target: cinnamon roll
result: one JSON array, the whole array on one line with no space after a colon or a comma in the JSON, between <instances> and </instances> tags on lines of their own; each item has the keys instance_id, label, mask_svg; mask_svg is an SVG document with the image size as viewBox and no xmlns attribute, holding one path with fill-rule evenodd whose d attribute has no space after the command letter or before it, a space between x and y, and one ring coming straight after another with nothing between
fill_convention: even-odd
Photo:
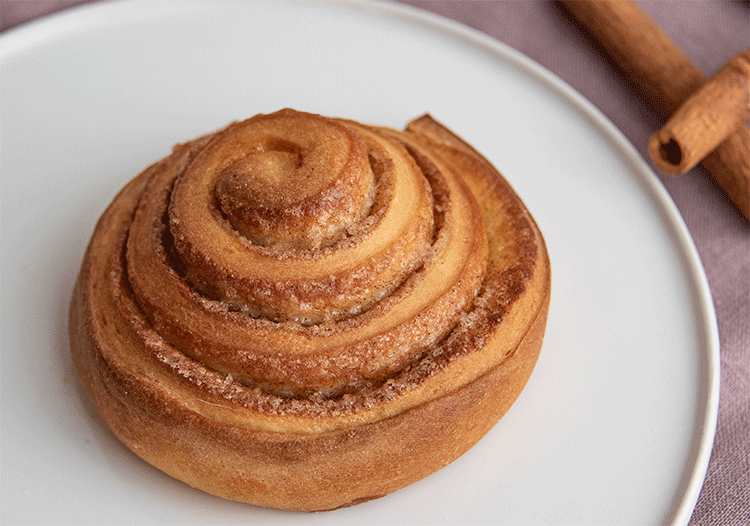
<instances>
[{"instance_id":1,"label":"cinnamon roll","mask_svg":"<svg viewBox=\"0 0 750 526\"><path fill-rule=\"evenodd\" d=\"M100 218L84 257L69 311L72 357L91 400L109 428L135 454L179 480L219 497L275 508L312 511L333 509L380 497L419 480L456 459L486 434L516 400L531 374L541 348L550 295L550 266L542 235L525 206L493 166L464 141L427 115L410 122L404 132L285 109L234 123L221 130L174 147L172 154L146 169L123 188Z\"/></svg>"}]
</instances>

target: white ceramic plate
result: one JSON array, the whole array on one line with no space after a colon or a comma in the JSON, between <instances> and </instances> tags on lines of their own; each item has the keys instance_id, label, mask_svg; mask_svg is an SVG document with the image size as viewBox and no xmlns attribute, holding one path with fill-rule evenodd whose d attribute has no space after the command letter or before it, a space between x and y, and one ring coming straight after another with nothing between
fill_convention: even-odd
<instances>
[{"instance_id":1,"label":"white ceramic plate","mask_svg":"<svg viewBox=\"0 0 750 526\"><path fill-rule=\"evenodd\" d=\"M709 291L698 257L679 215L660 184L624 138L592 106L547 71L497 42L456 24L409 9L380 4L240 3L108 3L81 8L13 31L0 38L2 185L2 514L5 523L192 524L539 524L628 524L687 523L705 473L715 428L718 394L718 338ZM169 478L133 456L103 427L77 380L69 356L66 331L67 304L80 259L96 219L117 190L145 166L167 154L171 146L234 120L286 106L397 127L427 111L475 145L505 174L537 218L549 245L554 279L546 342L531 381L511 411L473 450L440 472L386 498L331 513L304 515L260 509L211 497Z\"/></svg>"}]
</instances>

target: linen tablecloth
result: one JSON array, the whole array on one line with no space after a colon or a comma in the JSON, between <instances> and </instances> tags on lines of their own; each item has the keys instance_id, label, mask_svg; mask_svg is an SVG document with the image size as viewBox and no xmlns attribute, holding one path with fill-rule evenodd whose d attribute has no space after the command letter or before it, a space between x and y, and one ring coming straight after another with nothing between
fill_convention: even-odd
<instances>
[{"instance_id":1,"label":"linen tablecloth","mask_svg":"<svg viewBox=\"0 0 750 526\"><path fill-rule=\"evenodd\" d=\"M454 1L403 0L407 4L445 16L482 32L519 51L551 71L587 98L613 122L652 166L678 208L696 245L707 275L716 310L721 347L721 390L717 433L706 478L690 525L750 525L750 224L701 166L680 177L666 176L653 166L647 152L648 138L664 122L652 113L627 78L603 51L574 22L561 5L543 0ZM639 4L705 75L710 76L737 53L750 45L750 2L738 0L712 1L665 1L637 0ZM86 2L81 0L3 0L0 4L0 30L4 31L32 20Z\"/></svg>"}]
</instances>

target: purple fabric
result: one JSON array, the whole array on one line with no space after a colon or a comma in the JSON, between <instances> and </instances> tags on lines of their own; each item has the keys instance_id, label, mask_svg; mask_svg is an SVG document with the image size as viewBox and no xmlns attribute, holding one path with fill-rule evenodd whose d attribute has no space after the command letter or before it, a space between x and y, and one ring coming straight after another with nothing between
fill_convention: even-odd
<instances>
[{"instance_id":1,"label":"purple fabric","mask_svg":"<svg viewBox=\"0 0 750 526\"><path fill-rule=\"evenodd\" d=\"M684 218L702 259L716 307L721 345L721 391L717 434L707 476L690 525L731 525L750 524L750 225L703 168L699 167L680 177L666 176L654 168ZM605 55L584 36L559 5L544 0L460 1L401 0L406 3L450 18L483 32L516 49L556 74L599 108L624 134L650 164L647 148L649 136L664 123L648 109L630 83ZM706 75L711 75L737 53L750 45L750 2L739 0L700 0L689 2L638 0L639 5L647 12ZM47 14L82 3L88 0L3 0L0 4L0 30L5 30Z\"/></svg>"}]
</instances>

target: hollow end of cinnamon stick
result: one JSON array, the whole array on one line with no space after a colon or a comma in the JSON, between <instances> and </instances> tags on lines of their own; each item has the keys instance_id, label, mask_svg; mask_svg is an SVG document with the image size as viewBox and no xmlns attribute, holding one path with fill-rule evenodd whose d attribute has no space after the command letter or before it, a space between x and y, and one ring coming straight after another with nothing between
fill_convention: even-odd
<instances>
[{"instance_id":1,"label":"hollow end of cinnamon stick","mask_svg":"<svg viewBox=\"0 0 750 526\"><path fill-rule=\"evenodd\" d=\"M662 133L656 132L651 136L649 144L649 153L653 161L660 170L673 175L680 175L685 173L691 169L696 163L691 163L686 156L680 143L673 137Z\"/></svg>"}]
</instances>

